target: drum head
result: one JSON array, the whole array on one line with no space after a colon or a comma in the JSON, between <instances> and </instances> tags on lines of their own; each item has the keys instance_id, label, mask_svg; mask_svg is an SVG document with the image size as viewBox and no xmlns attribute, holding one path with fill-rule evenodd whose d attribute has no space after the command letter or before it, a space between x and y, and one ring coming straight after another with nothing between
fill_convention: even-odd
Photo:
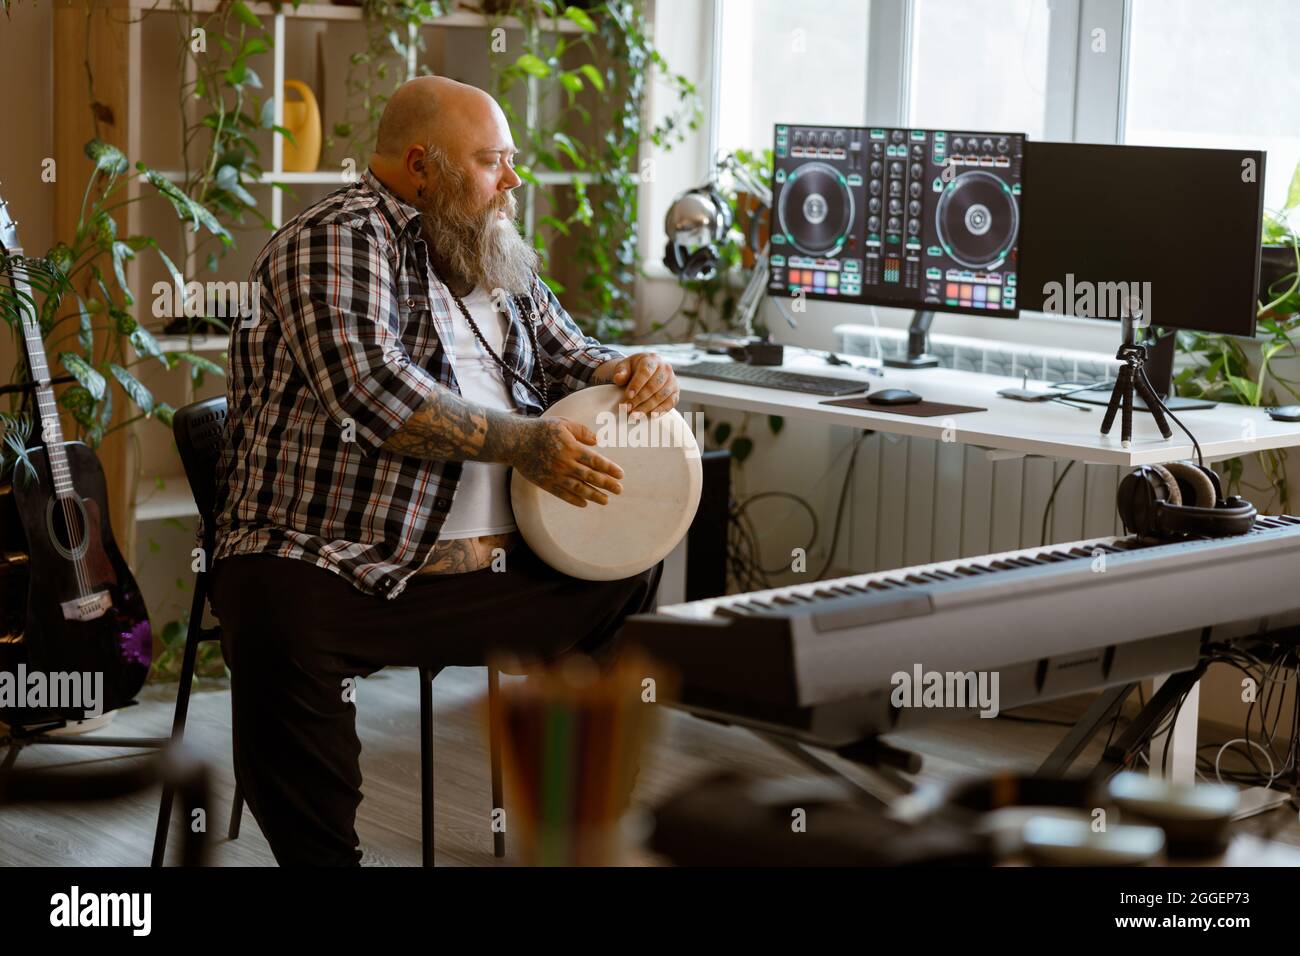
<instances>
[{"instance_id":1,"label":"drum head","mask_svg":"<svg viewBox=\"0 0 1300 956\"><path fill-rule=\"evenodd\" d=\"M511 497L516 522L529 547L549 565L570 576L588 580L616 580L642 573L663 559L684 538L698 507L703 482L699 447L684 418L675 410L652 417L619 415L618 404L625 392L622 386L604 385L578 390L557 402L544 414L562 417L587 425L599 438L593 449L623 468L622 494L610 494L606 506L590 502L582 509L543 490L516 471L511 474Z\"/></svg>"}]
</instances>

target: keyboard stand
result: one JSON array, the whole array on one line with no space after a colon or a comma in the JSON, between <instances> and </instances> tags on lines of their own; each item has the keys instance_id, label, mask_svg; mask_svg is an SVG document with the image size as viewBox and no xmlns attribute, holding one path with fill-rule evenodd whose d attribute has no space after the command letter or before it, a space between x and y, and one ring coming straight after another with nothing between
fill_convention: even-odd
<instances>
[{"instance_id":1,"label":"keyboard stand","mask_svg":"<svg viewBox=\"0 0 1300 956\"><path fill-rule=\"evenodd\" d=\"M1117 741L1108 748L1090 774L1093 782L1100 784L1126 768L1123 757L1140 741L1150 736L1176 707L1185 694L1194 693L1209 664L1208 659L1202 659L1194 669L1168 676ZM1038 769L1035 776L1042 778L1058 778L1064 776L1085 747L1115 715L1138 684L1131 683L1104 690ZM1270 810L1285 803L1293 795L1287 791L1255 786L1240 788L1238 809L1233 815L1233 820L1241 820ZM1164 749L1154 737L1147 759L1155 772L1163 760Z\"/></svg>"}]
</instances>

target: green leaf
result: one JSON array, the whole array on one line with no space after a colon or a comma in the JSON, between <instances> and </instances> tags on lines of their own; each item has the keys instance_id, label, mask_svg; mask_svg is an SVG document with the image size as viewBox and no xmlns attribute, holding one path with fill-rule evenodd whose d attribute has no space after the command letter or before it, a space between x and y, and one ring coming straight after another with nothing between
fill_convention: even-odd
<instances>
[{"instance_id":1,"label":"green leaf","mask_svg":"<svg viewBox=\"0 0 1300 956\"><path fill-rule=\"evenodd\" d=\"M97 170L112 176L119 175L127 170L129 163L128 159L120 150L113 146L96 139L92 139L85 145L85 153L95 164Z\"/></svg>"},{"instance_id":2,"label":"green leaf","mask_svg":"<svg viewBox=\"0 0 1300 956\"><path fill-rule=\"evenodd\" d=\"M516 59L515 66L531 76L542 78L550 75L551 69L549 65L534 54L530 53L525 53Z\"/></svg>"},{"instance_id":3,"label":"green leaf","mask_svg":"<svg viewBox=\"0 0 1300 956\"><path fill-rule=\"evenodd\" d=\"M102 400L106 389L106 381L102 375L82 357L74 353L65 352L60 354L59 361L65 369L77 379L95 403ZM68 395L73 390L69 389L64 395Z\"/></svg>"},{"instance_id":4,"label":"green leaf","mask_svg":"<svg viewBox=\"0 0 1300 956\"><path fill-rule=\"evenodd\" d=\"M1287 199L1286 206L1283 206L1282 212L1288 212L1300 205L1300 163L1296 163L1295 172L1291 172L1291 185L1287 190Z\"/></svg>"},{"instance_id":5,"label":"green leaf","mask_svg":"<svg viewBox=\"0 0 1300 956\"><path fill-rule=\"evenodd\" d=\"M716 425L714 432L714 440L719 445L725 445L731 434L732 428L730 424L726 422L721 422Z\"/></svg>"},{"instance_id":6,"label":"green leaf","mask_svg":"<svg viewBox=\"0 0 1300 956\"><path fill-rule=\"evenodd\" d=\"M581 80L574 72L564 71L557 75L563 87L567 90L574 93L579 92L584 88Z\"/></svg>"},{"instance_id":7,"label":"green leaf","mask_svg":"<svg viewBox=\"0 0 1300 956\"><path fill-rule=\"evenodd\" d=\"M230 165L224 165L217 171L216 182L220 187L235 196L243 203L248 206L255 206L258 201L241 185L239 170Z\"/></svg>"},{"instance_id":8,"label":"green leaf","mask_svg":"<svg viewBox=\"0 0 1300 956\"><path fill-rule=\"evenodd\" d=\"M582 160L572 139L566 134L557 130L552 134L552 139L558 149L571 159L574 165L581 169L586 169L586 163Z\"/></svg>"},{"instance_id":9,"label":"green leaf","mask_svg":"<svg viewBox=\"0 0 1300 956\"><path fill-rule=\"evenodd\" d=\"M202 356L189 352L180 352L176 355L194 367L201 370L210 372L214 374L221 375L225 375L225 369L220 365Z\"/></svg>"},{"instance_id":10,"label":"green leaf","mask_svg":"<svg viewBox=\"0 0 1300 956\"><path fill-rule=\"evenodd\" d=\"M207 208L193 199L160 174L138 162L137 166L144 178L169 200L180 219L192 221L196 232L201 225L220 238L223 245L232 247L233 239L225 228Z\"/></svg>"},{"instance_id":11,"label":"green leaf","mask_svg":"<svg viewBox=\"0 0 1300 956\"><path fill-rule=\"evenodd\" d=\"M143 384L124 368L111 362L109 368L111 372L138 407L147 415L153 412L153 396Z\"/></svg>"},{"instance_id":12,"label":"green leaf","mask_svg":"<svg viewBox=\"0 0 1300 956\"><path fill-rule=\"evenodd\" d=\"M269 52L271 47L267 40L261 36L253 36L246 40L240 55L244 57Z\"/></svg>"},{"instance_id":13,"label":"green leaf","mask_svg":"<svg viewBox=\"0 0 1300 956\"><path fill-rule=\"evenodd\" d=\"M172 427L175 410L169 403L161 402L154 407L154 417L170 429Z\"/></svg>"},{"instance_id":14,"label":"green leaf","mask_svg":"<svg viewBox=\"0 0 1300 956\"><path fill-rule=\"evenodd\" d=\"M135 330L130 333L130 342L137 352L143 355L159 358L166 367L170 368L171 364L166 355L162 350L153 335L142 326L137 326Z\"/></svg>"},{"instance_id":15,"label":"green leaf","mask_svg":"<svg viewBox=\"0 0 1300 956\"><path fill-rule=\"evenodd\" d=\"M570 231L566 223L555 216L551 215L545 215L539 218L539 224L548 225L557 231L566 236L570 235Z\"/></svg>"},{"instance_id":16,"label":"green leaf","mask_svg":"<svg viewBox=\"0 0 1300 956\"><path fill-rule=\"evenodd\" d=\"M739 436L732 443L730 449L733 458L738 464L742 464L749 456L752 452L753 448L753 444L752 440L745 436Z\"/></svg>"},{"instance_id":17,"label":"green leaf","mask_svg":"<svg viewBox=\"0 0 1300 956\"><path fill-rule=\"evenodd\" d=\"M780 433L784 425L784 421L783 417L774 415L768 415L768 421L769 427L774 436Z\"/></svg>"},{"instance_id":18,"label":"green leaf","mask_svg":"<svg viewBox=\"0 0 1300 956\"><path fill-rule=\"evenodd\" d=\"M115 240L112 245L112 257L114 273L126 304L130 305L134 303L134 299L127 284L125 273L125 261L135 257L135 252L129 243Z\"/></svg>"},{"instance_id":19,"label":"green leaf","mask_svg":"<svg viewBox=\"0 0 1300 956\"><path fill-rule=\"evenodd\" d=\"M259 120L260 127L264 129L273 129L274 123L275 101L273 97L268 97L262 104Z\"/></svg>"},{"instance_id":20,"label":"green leaf","mask_svg":"<svg viewBox=\"0 0 1300 956\"><path fill-rule=\"evenodd\" d=\"M594 32L596 29L596 25L588 14L583 10L573 6L568 6L564 11L564 16L579 26L585 32Z\"/></svg>"},{"instance_id":21,"label":"green leaf","mask_svg":"<svg viewBox=\"0 0 1300 956\"><path fill-rule=\"evenodd\" d=\"M93 330L91 318L84 302L81 297L77 295L76 299L79 313L79 326L78 341L82 348L88 353L92 351L94 343Z\"/></svg>"},{"instance_id":22,"label":"green leaf","mask_svg":"<svg viewBox=\"0 0 1300 956\"><path fill-rule=\"evenodd\" d=\"M245 25L254 29L262 30L263 26L260 20L253 12L243 0L236 0L231 9L237 19Z\"/></svg>"},{"instance_id":23,"label":"green leaf","mask_svg":"<svg viewBox=\"0 0 1300 956\"><path fill-rule=\"evenodd\" d=\"M578 69L588 80L595 89L602 93L606 90L604 80L599 70L593 64L582 64Z\"/></svg>"}]
</instances>

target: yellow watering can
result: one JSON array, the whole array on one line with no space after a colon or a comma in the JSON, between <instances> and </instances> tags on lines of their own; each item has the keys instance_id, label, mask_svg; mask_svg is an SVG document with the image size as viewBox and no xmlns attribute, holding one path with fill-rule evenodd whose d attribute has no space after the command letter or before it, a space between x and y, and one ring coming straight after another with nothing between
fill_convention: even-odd
<instances>
[{"instance_id":1,"label":"yellow watering can","mask_svg":"<svg viewBox=\"0 0 1300 956\"><path fill-rule=\"evenodd\" d=\"M292 133L293 141L285 139L283 149L283 169L289 172L315 172L318 167L322 143L321 117L317 102L310 88L305 83L295 80L286 80L284 84L285 101L283 107L284 126ZM301 100L290 101L286 95L291 90L301 95Z\"/></svg>"}]
</instances>

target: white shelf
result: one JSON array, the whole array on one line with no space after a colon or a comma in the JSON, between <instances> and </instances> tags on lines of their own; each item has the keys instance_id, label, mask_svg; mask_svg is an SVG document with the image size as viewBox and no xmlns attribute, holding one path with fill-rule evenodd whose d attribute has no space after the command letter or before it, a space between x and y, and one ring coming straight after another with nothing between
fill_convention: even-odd
<instances>
[{"instance_id":1,"label":"white shelf","mask_svg":"<svg viewBox=\"0 0 1300 956\"><path fill-rule=\"evenodd\" d=\"M228 347L228 336L224 334L190 335L155 335L155 340L164 352L190 352L194 353L209 352L225 352Z\"/></svg>"},{"instance_id":2,"label":"white shelf","mask_svg":"<svg viewBox=\"0 0 1300 956\"><path fill-rule=\"evenodd\" d=\"M343 185L356 180L347 176L341 171L318 171L311 172L281 172L265 171L259 176L243 176L243 182L247 184L310 184ZM597 177L592 173L543 170L536 170L532 173L542 185L568 185L575 181L591 184L597 181ZM158 173L173 183L183 183L186 177L184 171L169 170Z\"/></svg>"},{"instance_id":3,"label":"white shelf","mask_svg":"<svg viewBox=\"0 0 1300 956\"><path fill-rule=\"evenodd\" d=\"M279 14L288 19L339 21L359 21L363 19L362 7L327 4L301 4L295 9L289 2L274 8L270 3L255 2L247 4L258 17L272 17ZM459 11L424 21L422 27L483 28L499 25L511 29L522 29L522 23L517 17L505 17L495 21L487 16L467 11ZM126 0L121 5L129 9L143 13L171 13L188 12L159 0ZM566 17L553 20L541 19L539 23L545 32L580 33L582 29ZM190 5L195 13L214 13L220 5L216 0L193 0Z\"/></svg>"},{"instance_id":4,"label":"white shelf","mask_svg":"<svg viewBox=\"0 0 1300 956\"><path fill-rule=\"evenodd\" d=\"M135 499L136 521L156 521L171 518L198 517L198 510L185 477L178 475L161 476L165 487L157 488L155 476L143 476Z\"/></svg>"}]
</instances>

